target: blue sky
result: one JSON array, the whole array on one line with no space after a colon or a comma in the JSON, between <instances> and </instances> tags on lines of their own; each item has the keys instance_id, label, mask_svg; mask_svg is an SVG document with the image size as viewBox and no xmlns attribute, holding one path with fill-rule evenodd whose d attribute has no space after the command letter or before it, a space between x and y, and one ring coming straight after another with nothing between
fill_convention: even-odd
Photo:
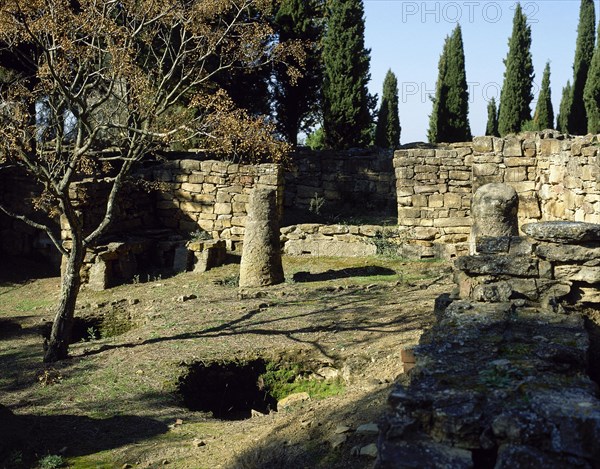
<instances>
[{"instance_id":1,"label":"blue sky","mask_svg":"<svg viewBox=\"0 0 600 469\"><path fill-rule=\"evenodd\" d=\"M516 2L501 0L496 1L478 0L443 1L365 0L366 46L371 49L371 73L370 92L380 95L385 75L389 68L396 74L399 83L400 117L402 128L401 143L426 140L429 114L432 106L426 95L434 93L437 76L437 66L445 37L450 34L459 19L463 33L467 79L470 85L470 124L473 135L484 135L487 116L487 102L493 95L498 99L503 80L504 69L503 60L506 56ZM532 30L532 53L535 72L535 84L540 85L545 62L549 60L551 65L551 87L554 112L558 112L562 89L573 74L572 70L579 17L580 0L546 0L542 1L520 1ZM596 4L596 16L598 20L599 0ZM537 97L537 85L534 93Z\"/></svg>"}]
</instances>

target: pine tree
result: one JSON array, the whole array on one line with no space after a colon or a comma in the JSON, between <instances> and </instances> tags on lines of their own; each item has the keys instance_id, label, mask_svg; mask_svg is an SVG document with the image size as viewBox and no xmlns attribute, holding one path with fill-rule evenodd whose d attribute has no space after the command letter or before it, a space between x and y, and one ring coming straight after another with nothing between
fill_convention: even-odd
<instances>
[{"instance_id":1,"label":"pine tree","mask_svg":"<svg viewBox=\"0 0 600 469\"><path fill-rule=\"evenodd\" d=\"M554 113L551 99L550 78L550 65L547 61L544 71L541 88L539 95L537 104L533 119L533 126L535 130L543 130L553 128L554 120Z\"/></svg>"},{"instance_id":2,"label":"pine tree","mask_svg":"<svg viewBox=\"0 0 600 469\"><path fill-rule=\"evenodd\" d=\"M572 86L569 80L566 85L562 91L562 95L559 109L559 113L557 117L557 130L562 133L568 133L567 120L568 114L570 107L570 101L572 97Z\"/></svg>"},{"instance_id":3,"label":"pine tree","mask_svg":"<svg viewBox=\"0 0 600 469\"><path fill-rule=\"evenodd\" d=\"M460 25L457 25L451 36L446 38L438 68L438 79L436 85L436 94L433 100L433 109L430 118L430 125L428 133L430 143L466 141L472 139L468 118L468 88L466 78L464 50Z\"/></svg>"},{"instance_id":4,"label":"pine tree","mask_svg":"<svg viewBox=\"0 0 600 469\"><path fill-rule=\"evenodd\" d=\"M498 123L500 135L504 136L509 133L516 133L520 131L524 123L531 119L530 104L533 98L532 88L534 73L530 49L531 45L531 29L527 24L527 19L522 10L521 5L517 4L514 17L512 34L509 40L509 49L507 57L504 62L506 67L503 86L501 91Z\"/></svg>"},{"instance_id":5,"label":"pine tree","mask_svg":"<svg viewBox=\"0 0 600 469\"><path fill-rule=\"evenodd\" d=\"M496 102L494 97L492 97L487 106L488 116L485 134L487 136L492 136L499 137L498 126L498 114Z\"/></svg>"},{"instance_id":6,"label":"pine tree","mask_svg":"<svg viewBox=\"0 0 600 469\"><path fill-rule=\"evenodd\" d=\"M337 0L329 3L327 27L323 45L324 80L323 85L323 122L326 146L336 149L365 146L370 143L372 118L370 112L373 99L368 95L367 84L370 79L370 51L364 47L364 8L362 0Z\"/></svg>"},{"instance_id":7,"label":"pine tree","mask_svg":"<svg viewBox=\"0 0 600 469\"><path fill-rule=\"evenodd\" d=\"M382 100L378 115L377 125L375 133L375 145L382 148L386 148L395 149L399 146L401 129L399 118L399 112L398 83L395 74L390 70L387 71L383 86Z\"/></svg>"},{"instance_id":8,"label":"pine tree","mask_svg":"<svg viewBox=\"0 0 600 469\"><path fill-rule=\"evenodd\" d=\"M578 135L585 134L587 130L587 118L586 109L584 103L584 91L592 58L594 52L595 36L595 13L594 0L582 0L581 3L575 56L573 68L574 74L569 112L567 118L567 127L569 133Z\"/></svg>"},{"instance_id":9,"label":"pine tree","mask_svg":"<svg viewBox=\"0 0 600 469\"><path fill-rule=\"evenodd\" d=\"M596 134L600 132L600 38L597 45L595 48L584 91L584 99L587 117L587 132ZM598 33L600 37L600 27Z\"/></svg>"},{"instance_id":10,"label":"pine tree","mask_svg":"<svg viewBox=\"0 0 600 469\"><path fill-rule=\"evenodd\" d=\"M323 30L321 20L322 14L320 0L284 0L279 6L274 19L274 27L278 34L280 42L289 41L302 41L306 55L302 69L303 75L294 82L289 76L286 64L279 63L275 66L274 73L275 82L273 96L278 130L290 144L296 145L299 131L307 130L315 124L320 106L320 94L323 78L323 70L320 47Z\"/></svg>"}]
</instances>

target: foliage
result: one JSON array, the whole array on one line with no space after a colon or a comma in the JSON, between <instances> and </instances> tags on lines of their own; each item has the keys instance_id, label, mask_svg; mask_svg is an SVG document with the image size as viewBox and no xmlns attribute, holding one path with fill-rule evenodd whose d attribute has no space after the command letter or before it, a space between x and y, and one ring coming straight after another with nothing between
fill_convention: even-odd
<instances>
[{"instance_id":1,"label":"foliage","mask_svg":"<svg viewBox=\"0 0 600 469\"><path fill-rule=\"evenodd\" d=\"M559 113L557 116L557 121L556 126L559 131L563 133L568 133L568 127L567 122L568 114L570 107L570 101L572 97L572 87L570 81L567 81L566 87L563 87L561 100L559 109Z\"/></svg>"},{"instance_id":2,"label":"foliage","mask_svg":"<svg viewBox=\"0 0 600 469\"><path fill-rule=\"evenodd\" d=\"M499 137L498 126L498 113L497 106L494 96L488 103L487 109L488 115L485 134L487 136L492 136Z\"/></svg>"},{"instance_id":3,"label":"foliage","mask_svg":"<svg viewBox=\"0 0 600 469\"><path fill-rule=\"evenodd\" d=\"M512 133L517 133L521 130L523 123L531 118L530 104L533 98L532 89L534 74L531 52L531 29L523 12L521 6L517 4L514 17L512 34L509 40L509 49L507 57L504 62L506 66L503 85L501 92L498 124L500 136Z\"/></svg>"},{"instance_id":4,"label":"foliage","mask_svg":"<svg viewBox=\"0 0 600 469\"><path fill-rule=\"evenodd\" d=\"M381 105L380 105L375 133L375 145L381 148L395 149L399 147L401 128L399 118L399 110L398 83L395 74L389 69L384 80Z\"/></svg>"},{"instance_id":5,"label":"foliage","mask_svg":"<svg viewBox=\"0 0 600 469\"><path fill-rule=\"evenodd\" d=\"M199 229L191 233L190 234L190 240L195 241L207 240L211 240L213 239L211 234L205 230L204 230L200 228Z\"/></svg>"},{"instance_id":6,"label":"foliage","mask_svg":"<svg viewBox=\"0 0 600 469\"><path fill-rule=\"evenodd\" d=\"M319 196L318 193L315 193L313 198L310 199L309 210L311 212L317 215L319 215L325 203L325 201L324 197Z\"/></svg>"},{"instance_id":7,"label":"foliage","mask_svg":"<svg viewBox=\"0 0 600 469\"><path fill-rule=\"evenodd\" d=\"M289 143L296 146L299 131L308 129L315 124L320 110L323 69L321 53L321 43L323 32L323 2L319 0L283 0L278 8L274 18L274 27L280 42L300 41L304 52L302 64L303 75L294 80L290 78L286 65L282 63L276 64L274 68L273 105L276 113L277 129Z\"/></svg>"},{"instance_id":8,"label":"foliage","mask_svg":"<svg viewBox=\"0 0 600 469\"><path fill-rule=\"evenodd\" d=\"M581 0L578 30L574 63L573 67L574 73L572 89L572 93L569 110L567 117L567 125L568 133L579 135L584 135L587 131L587 119L586 108L584 104L584 91L594 51L595 37L595 9L593 0Z\"/></svg>"},{"instance_id":9,"label":"foliage","mask_svg":"<svg viewBox=\"0 0 600 469\"><path fill-rule=\"evenodd\" d=\"M54 469L59 468L64 466L65 462L63 457L59 455L48 455L39 460L39 465L40 469Z\"/></svg>"},{"instance_id":10,"label":"foliage","mask_svg":"<svg viewBox=\"0 0 600 469\"><path fill-rule=\"evenodd\" d=\"M399 248L401 240L396 229L385 228L382 230L378 230L373 238L372 237L369 241L376 246L377 251L375 252L379 255L393 259L399 257Z\"/></svg>"},{"instance_id":11,"label":"foliage","mask_svg":"<svg viewBox=\"0 0 600 469\"><path fill-rule=\"evenodd\" d=\"M301 55L297 47L272 44L273 32L264 19L271 6L270 0L158 2L151 0L83 0L79 2L31 0L17 0L0 5L0 40L2 55L19 58L9 63L26 64L15 69L16 78L2 85L0 92L0 168L17 164L44 187L44 193L33 205L53 220L33 221L0 205L2 211L46 232L66 259L61 293L45 360L52 361L66 357L74 310L80 283L80 270L87 247L92 245L104 234L115 217L119 192L137 162L160 149L177 143L185 147L191 142L201 142L204 150L239 161L281 160L289 148L271 137L274 126L235 107L225 91L218 90L213 77L234 66L251 68ZM73 182L92 175L112 183L103 217L96 226L83 226L83 214L77 210L69 195ZM72 242L65 246L57 235L59 215ZM36 103L43 103L46 115L44 125L36 126ZM101 151L109 140L116 156L104 156Z\"/></svg>"},{"instance_id":12,"label":"foliage","mask_svg":"<svg viewBox=\"0 0 600 469\"><path fill-rule=\"evenodd\" d=\"M467 141L471 139L471 133L468 118L468 89L466 77L464 51L461 28L458 24L451 35L446 38L438 68L438 79L436 85L436 93L433 102L433 108L429 123L428 138L430 143Z\"/></svg>"},{"instance_id":13,"label":"foliage","mask_svg":"<svg viewBox=\"0 0 600 469\"><path fill-rule=\"evenodd\" d=\"M266 371L260 378L266 391L277 400L281 400L285 397L295 393L307 392L311 398L321 399L342 393L344 389L344 385L342 379L320 380L303 376L306 372L297 364L293 364L281 366L271 362L266 364Z\"/></svg>"},{"instance_id":14,"label":"foliage","mask_svg":"<svg viewBox=\"0 0 600 469\"><path fill-rule=\"evenodd\" d=\"M554 122L554 113L551 99L550 78L550 63L547 61L544 71L541 88L538 98L537 104L533 119L533 130L544 130L553 128Z\"/></svg>"},{"instance_id":15,"label":"foliage","mask_svg":"<svg viewBox=\"0 0 600 469\"><path fill-rule=\"evenodd\" d=\"M326 147L336 149L343 149L366 146L370 143L372 118L370 112L374 105L373 98L368 94L367 85L370 78L370 51L364 47L364 7L361 0L340 0L328 3L327 29L323 44L324 79L323 86L323 123Z\"/></svg>"},{"instance_id":16,"label":"foliage","mask_svg":"<svg viewBox=\"0 0 600 469\"><path fill-rule=\"evenodd\" d=\"M587 132L597 134L595 133L600 133L600 40L594 51L584 91L584 99L587 116ZM600 36L600 28L598 33Z\"/></svg>"},{"instance_id":17,"label":"foliage","mask_svg":"<svg viewBox=\"0 0 600 469\"><path fill-rule=\"evenodd\" d=\"M306 140L306 146L313 150L325 150L325 136L323 127L319 127L319 128L308 134Z\"/></svg>"}]
</instances>

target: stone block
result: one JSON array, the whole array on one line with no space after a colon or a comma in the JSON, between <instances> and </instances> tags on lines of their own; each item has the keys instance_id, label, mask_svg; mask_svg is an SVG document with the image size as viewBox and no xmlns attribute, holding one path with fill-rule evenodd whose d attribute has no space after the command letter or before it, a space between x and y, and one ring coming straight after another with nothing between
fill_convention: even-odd
<instances>
[{"instance_id":1,"label":"stone block","mask_svg":"<svg viewBox=\"0 0 600 469\"><path fill-rule=\"evenodd\" d=\"M444 199L443 206L446 208L451 208L458 209L462 208L462 198L459 194L448 192L443 195Z\"/></svg>"},{"instance_id":2,"label":"stone block","mask_svg":"<svg viewBox=\"0 0 600 469\"><path fill-rule=\"evenodd\" d=\"M481 153L491 152L494 150L492 137L475 137L473 140L473 151Z\"/></svg>"},{"instance_id":3,"label":"stone block","mask_svg":"<svg viewBox=\"0 0 600 469\"><path fill-rule=\"evenodd\" d=\"M600 267L592 267L572 265L560 265L554 267L554 278L558 280L573 282L583 282L589 284L600 284Z\"/></svg>"},{"instance_id":4,"label":"stone block","mask_svg":"<svg viewBox=\"0 0 600 469\"><path fill-rule=\"evenodd\" d=\"M430 196L429 197L428 206L434 208L439 208L444 207L444 199L446 194L434 194Z\"/></svg>"},{"instance_id":5,"label":"stone block","mask_svg":"<svg viewBox=\"0 0 600 469\"><path fill-rule=\"evenodd\" d=\"M499 165L492 163L477 163L473 165L473 176L477 177L484 176L490 176L498 174L499 170Z\"/></svg>"},{"instance_id":6,"label":"stone block","mask_svg":"<svg viewBox=\"0 0 600 469\"><path fill-rule=\"evenodd\" d=\"M218 215L228 215L232 213L232 204L230 203L215 203L214 208L214 213Z\"/></svg>"},{"instance_id":7,"label":"stone block","mask_svg":"<svg viewBox=\"0 0 600 469\"><path fill-rule=\"evenodd\" d=\"M199 171L200 169L200 161L196 160L184 159L186 160L180 160L179 163L179 168L182 170L191 172L192 171Z\"/></svg>"},{"instance_id":8,"label":"stone block","mask_svg":"<svg viewBox=\"0 0 600 469\"><path fill-rule=\"evenodd\" d=\"M506 183L515 182L519 182L527 180L527 171L525 167L512 167L506 169L504 178Z\"/></svg>"},{"instance_id":9,"label":"stone block","mask_svg":"<svg viewBox=\"0 0 600 469\"><path fill-rule=\"evenodd\" d=\"M186 182L181 184L181 188L179 188L183 191L186 191L192 193L201 193L203 190L203 184L194 184Z\"/></svg>"},{"instance_id":10,"label":"stone block","mask_svg":"<svg viewBox=\"0 0 600 469\"><path fill-rule=\"evenodd\" d=\"M449 171L449 179L453 181L469 181L471 178L471 172L469 171Z\"/></svg>"},{"instance_id":11,"label":"stone block","mask_svg":"<svg viewBox=\"0 0 600 469\"><path fill-rule=\"evenodd\" d=\"M522 257L487 254L486 255L466 256L457 259L456 263L456 267L470 275L491 275L493 276L506 275L518 277L535 277L539 276L538 260Z\"/></svg>"},{"instance_id":12,"label":"stone block","mask_svg":"<svg viewBox=\"0 0 600 469\"><path fill-rule=\"evenodd\" d=\"M545 156L555 155L560 153L562 149L562 142L556 139L542 139L540 142L540 155Z\"/></svg>"},{"instance_id":13,"label":"stone block","mask_svg":"<svg viewBox=\"0 0 600 469\"><path fill-rule=\"evenodd\" d=\"M505 157L523 157L522 141L517 137L513 137L511 138L506 138L504 144L503 153Z\"/></svg>"}]
</instances>

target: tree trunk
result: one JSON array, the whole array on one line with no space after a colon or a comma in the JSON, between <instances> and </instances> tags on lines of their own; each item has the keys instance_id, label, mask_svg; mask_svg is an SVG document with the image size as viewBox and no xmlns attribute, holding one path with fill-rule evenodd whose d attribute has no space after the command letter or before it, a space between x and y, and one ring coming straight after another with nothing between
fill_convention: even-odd
<instances>
[{"instance_id":1,"label":"tree trunk","mask_svg":"<svg viewBox=\"0 0 600 469\"><path fill-rule=\"evenodd\" d=\"M55 318L53 324L50 337L45 346L44 362L48 363L68 358L68 347L70 342L74 316L75 306L81 283L80 270L83 264L85 249L79 236L74 235L73 244L67 260L66 266L61 279L61 294Z\"/></svg>"}]
</instances>

